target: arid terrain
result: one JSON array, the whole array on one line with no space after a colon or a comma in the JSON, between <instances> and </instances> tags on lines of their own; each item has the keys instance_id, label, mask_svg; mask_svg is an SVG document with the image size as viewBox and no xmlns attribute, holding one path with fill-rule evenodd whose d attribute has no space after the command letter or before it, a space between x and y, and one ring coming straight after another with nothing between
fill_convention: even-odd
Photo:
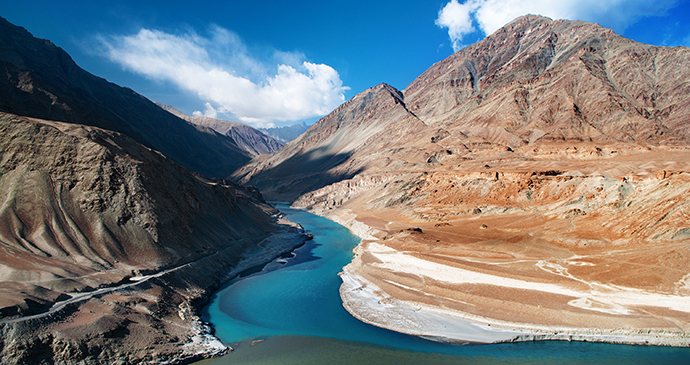
<instances>
[{"instance_id":1,"label":"arid terrain","mask_svg":"<svg viewBox=\"0 0 690 365\"><path fill-rule=\"evenodd\" d=\"M306 237L296 225L279 219L279 212L265 201L258 190L220 179L249 159L252 153L239 147L235 140L202 126L195 126L167 112L130 89L120 87L81 70L66 53L47 40L41 40L0 18L0 67L4 68L0 82L0 353L3 364L100 363L181 363L223 353L229 349L211 334L211 329L199 319L199 312L213 291L242 270L265 263L305 242Z\"/></svg>"},{"instance_id":2,"label":"arid terrain","mask_svg":"<svg viewBox=\"0 0 690 365\"><path fill-rule=\"evenodd\" d=\"M444 340L485 342L548 338L689 346L690 236L688 196L690 185L690 98L690 49L647 46L627 39L595 24L525 16L431 67L402 92L383 84L355 96L274 155L256 158L233 175L239 182L257 186L271 199L281 199L346 224L364 239L355 251L355 259L344 270L341 292L346 308L361 320L395 330ZM466 320L485 335L450 326L456 320Z\"/></svg>"},{"instance_id":3,"label":"arid terrain","mask_svg":"<svg viewBox=\"0 0 690 365\"><path fill-rule=\"evenodd\" d=\"M286 201L344 224L362 238L351 263L343 269L341 295L346 309L360 320L397 331L449 342L490 342L559 339L679 346L690 346L690 93L690 49L649 46L626 39L596 24L528 15L517 19L482 40L433 65L402 91L384 83L357 94L272 155L277 146L260 132L219 120L169 113L132 90L114 85L79 68L62 49L0 18L0 159L0 355L3 363L183 363L229 351L197 316L213 291L241 271L265 263L303 244L308 237L298 225L288 222L265 200Z\"/></svg>"},{"instance_id":4,"label":"arid terrain","mask_svg":"<svg viewBox=\"0 0 690 365\"><path fill-rule=\"evenodd\" d=\"M305 238L297 228L277 220L278 211L266 203L257 191L218 179L210 180L192 173L158 153L121 134L93 127L0 114L1 151L0 174L0 249L0 303L3 363L26 363L40 358L50 362L179 362L221 353L227 348L213 337L197 315L208 295L226 280L244 269L266 262L302 244Z\"/></svg>"}]
</instances>

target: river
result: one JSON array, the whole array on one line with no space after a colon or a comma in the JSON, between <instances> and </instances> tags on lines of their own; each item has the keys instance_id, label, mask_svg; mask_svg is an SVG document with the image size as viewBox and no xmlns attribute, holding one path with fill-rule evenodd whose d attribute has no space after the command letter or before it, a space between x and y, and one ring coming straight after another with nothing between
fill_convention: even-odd
<instances>
[{"instance_id":1,"label":"river","mask_svg":"<svg viewBox=\"0 0 690 365\"><path fill-rule=\"evenodd\" d=\"M344 227L327 219L279 204L278 208L292 221L299 223L315 237L291 255L250 271L229 283L212 297L211 302L202 312L203 319L213 324L217 336L236 350L223 357L201 361L198 365L241 364L415 364L423 363L444 364L470 363L475 364L525 364L544 363L575 364L588 363L609 364L632 363L637 364L690 363L690 348L655 347L559 341L551 341L466 346L442 344L378 328L355 320L342 306L338 291L341 281L337 274L352 259L352 250L359 240Z\"/></svg>"}]
</instances>

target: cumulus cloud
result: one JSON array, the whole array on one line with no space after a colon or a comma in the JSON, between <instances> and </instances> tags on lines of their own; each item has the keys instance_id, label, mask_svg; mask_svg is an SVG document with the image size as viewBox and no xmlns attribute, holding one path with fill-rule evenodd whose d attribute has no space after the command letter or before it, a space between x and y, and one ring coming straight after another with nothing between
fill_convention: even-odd
<instances>
[{"instance_id":1,"label":"cumulus cloud","mask_svg":"<svg viewBox=\"0 0 690 365\"><path fill-rule=\"evenodd\" d=\"M305 61L304 55L297 53L275 52L269 61L251 55L237 34L214 25L207 36L201 36L192 31L181 34L170 34L158 30L142 29L136 34L124 36L100 36L99 41L106 56L123 67L152 79L171 82L180 88L197 94L205 104L204 112L197 111L193 114L216 117L220 114L227 114L244 122L258 126L271 126L274 121L292 121L325 115L344 101L344 92L350 88L343 86L338 73L331 66Z\"/></svg>"},{"instance_id":2,"label":"cumulus cloud","mask_svg":"<svg viewBox=\"0 0 690 365\"><path fill-rule=\"evenodd\" d=\"M456 0L452 0L440 10L436 23L439 27L448 28L448 32L455 51L462 47L462 38L474 31L476 26L487 35L492 33L517 17L527 14L537 14L549 17L553 19L562 19L581 20L598 23L619 33L623 33L627 27L643 17L661 15L674 6L679 0L562 0L558 1L548 0L468 0L461 4Z\"/></svg>"}]
</instances>

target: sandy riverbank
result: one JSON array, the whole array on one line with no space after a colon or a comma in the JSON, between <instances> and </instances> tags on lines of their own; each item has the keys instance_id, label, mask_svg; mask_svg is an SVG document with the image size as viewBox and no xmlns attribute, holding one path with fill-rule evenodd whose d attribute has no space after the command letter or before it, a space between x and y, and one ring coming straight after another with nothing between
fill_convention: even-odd
<instances>
[{"instance_id":1,"label":"sandy riverbank","mask_svg":"<svg viewBox=\"0 0 690 365\"><path fill-rule=\"evenodd\" d=\"M517 273L505 269L511 266L500 260L479 260L475 258L458 256L442 259L437 255L391 248L413 246L410 242L421 239L412 235L382 239L387 233L362 223L353 212L339 211L325 216L347 226L364 241L355 249L354 261L343 269L340 292L344 307L354 316L363 322L396 331L444 342L465 343L485 343L542 340L563 340L671 346L690 346L690 301L687 295L636 288L585 280L569 273L567 267L589 265L587 258L574 256L556 263L551 261L522 259ZM406 243L395 242L396 238Z\"/></svg>"}]
</instances>

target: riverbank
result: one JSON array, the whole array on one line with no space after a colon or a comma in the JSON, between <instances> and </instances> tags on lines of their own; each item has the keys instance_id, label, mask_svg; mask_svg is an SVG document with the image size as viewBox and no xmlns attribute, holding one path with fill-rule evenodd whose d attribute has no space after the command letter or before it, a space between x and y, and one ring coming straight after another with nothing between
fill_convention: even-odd
<instances>
[{"instance_id":1,"label":"riverbank","mask_svg":"<svg viewBox=\"0 0 690 365\"><path fill-rule=\"evenodd\" d=\"M424 229L393 232L403 225L383 219L373 219L369 214L365 218L345 209L316 212L349 228L363 240L354 251L354 260L343 269L340 292L344 307L354 316L363 322L391 330L442 342L463 343L492 343L543 340L558 340L687 347L690 343L688 316L690 305L687 296L676 293L646 290L584 280L569 273L568 267L588 265L587 258L573 256L558 263L521 258L508 260L459 256L450 257L427 251L413 249L426 239L441 244Z\"/></svg>"},{"instance_id":2,"label":"riverbank","mask_svg":"<svg viewBox=\"0 0 690 365\"><path fill-rule=\"evenodd\" d=\"M122 363L161 364L183 364L206 358L218 356L231 350L214 335L214 330L201 320L199 313L210 297L221 285L246 270L266 263L304 244L306 236L296 225L277 218L277 228L266 235L235 241L198 259L160 273L138 278L136 282L96 291L79 299L78 303L70 303L53 312L24 319L17 318L0 325L0 331L4 339L3 360L9 363L28 363L40 358L61 359L65 361L90 361ZM31 359L26 357L31 352Z\"/></svg>"}]
</instances>

